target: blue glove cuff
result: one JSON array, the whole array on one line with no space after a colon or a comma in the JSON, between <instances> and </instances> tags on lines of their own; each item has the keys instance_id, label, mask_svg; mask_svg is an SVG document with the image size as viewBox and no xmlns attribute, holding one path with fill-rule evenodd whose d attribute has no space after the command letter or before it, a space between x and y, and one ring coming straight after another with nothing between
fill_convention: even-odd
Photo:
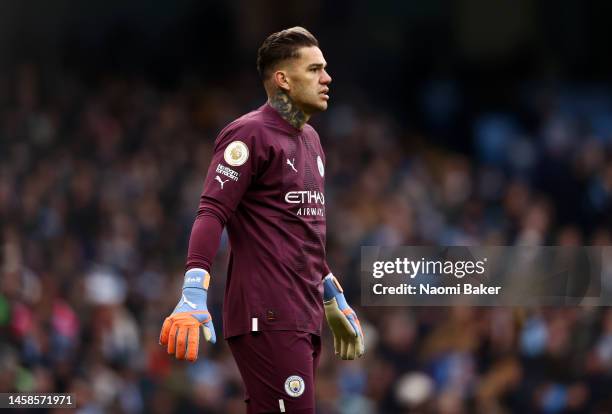
<instances>
[{"instance_id":1,"label":"blue glove cuff","mask_svg":"<svg viewBox=\"0 0 612 414\"><path fill-rule=\"evenodd\" d=\"M207 291L210 280L210 275L206 270L198 268L193 268L188 270L185 274L184 280L183 289L189 288L193 288L202 289Z\"/></svg>"},{"instance_id":2,"label":"blue glove cuff","mask_svg":"<svg viewBox=\"0 0 612 414\"><path fill-rule=\"evenodd\" d=\"M349 308L348 303L347 303L342 290L338 282L331 273L324 278L324 301L327 302L335 297L340 310L343 310Z\"/></svg>"},{"instance_id":3,"label":"blue glove cuff","mask_svg":"<svg viewBox=\"0 0 612 414\"><path fill-rule=\"evenodd\" d=\"M323 282L324 284L324 293L323 295L326 302L332 299L337 295L341 293L341 292L338 288L334 282L334 277L331 273L325 277Z\"/></svg>"},{"instance_id":4,"label":"blue glove cuff","mask_svg":"<svg viewBox=\"0 0 612 414\"><path fill-rule=\"evenodd\" d=\"M207 304L207 290L210 279L209 273L202 269L193 268L187 271L185 275L181 298L173 313L180 312L203 311L208 311Z\"/></svg>"}]
</instances>

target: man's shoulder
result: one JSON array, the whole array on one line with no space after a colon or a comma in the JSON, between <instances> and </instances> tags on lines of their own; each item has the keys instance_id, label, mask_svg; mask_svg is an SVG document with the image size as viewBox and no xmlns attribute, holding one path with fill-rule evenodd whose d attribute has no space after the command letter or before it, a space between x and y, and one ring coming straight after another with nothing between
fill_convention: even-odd
<instances>
[{"instance_id":1,"label":"man's shoulder","mask_svg":"<svg viewBox=\"0 0 612 414\"><path fill-rule=\"evenodd\" d=\"M303 127L303 131L307 133L312 134L318 137L318 134L316 130L310 124L306 123Z\"/></svg>"},{"instance_id":2,"label":"man's shoulder","mask_svg":"<svg viewBox=\"0 0 612 414\"><path fill-rule=\"evenodd\" d=\"M306 135L313 137L320 145L320 138L318 133L310 124L306 123L303 128L303 133L308 134Z\"/></svg>"},{"instance_id":3,"label":"man's shoulder","mask_svg":"<svg viewBox=\"0 0 612 414\"><path fill-rule=\"evenodd\" d=\"M238 130L246 130L255 132L259 131L263 128L265 121L262 113L260 109L258 109L247 113L234 120L227 125L223 130L223 132Z\"/></svg>"},{"instance_id":4,"label":"man's shoulder","mask_svg":"<svg viewBox=\"0 0 612 414\"><path fill-rule=\"evenodd\" d=\"M265 105L261 107L245 114L231 122L226 126L222 132L222 134L239 130L245 132L252 133L256 136L261 136L264 140L271 136L274 137L279 134L287 134L286 128L283 128L271 113L271 110L266 110Z\"/></svg>"},{"instance_id":5,"label":"man's shoulder","mask_svg":"<svg viewBox=\"0 0 612 414\"><path fill-rule=\"evenodd\" d=\"M260 109L256 109L243 115L229 123L219 134L216 142L221 143L228 140L237 140L235 139L250 141L265 142L267 139L266 129L267 131L266 121Z\"/></svg>"}]
</instances>

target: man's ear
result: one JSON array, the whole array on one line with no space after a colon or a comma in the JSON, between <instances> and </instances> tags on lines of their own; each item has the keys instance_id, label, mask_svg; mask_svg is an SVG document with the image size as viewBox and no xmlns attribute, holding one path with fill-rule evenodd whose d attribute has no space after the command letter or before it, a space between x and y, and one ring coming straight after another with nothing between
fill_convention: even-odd
<instances>
[{"instance_id":1,"label":"man's ear","mask_svg":"<svg viewBox=\"0 0 612 414\"><path fill-rule=\"evenodd\" d=\"M289 91L290 88L286 72L281 70L279 70L274 72L273 76L274 84L279 88L284 91Z\"/></svg>"}]
</instances>

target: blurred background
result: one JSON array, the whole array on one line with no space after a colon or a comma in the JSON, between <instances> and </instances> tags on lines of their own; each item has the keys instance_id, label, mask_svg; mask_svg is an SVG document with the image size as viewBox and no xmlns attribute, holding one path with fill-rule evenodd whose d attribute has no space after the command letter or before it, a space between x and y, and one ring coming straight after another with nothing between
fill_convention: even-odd
<instances>
[{"instance_id":1,"label":"blurred background","mask_svg":"<svg viewBox=\"0 0 612 414\"><path fill-rule=\"evenodd\" d=\"M528 0L386 1L157 1L4 1L0 3L0 391L76 392L80 413L243 413L242 382L225 342L202 347L197 364L173 361L157 343L160 325L179 297L188 238L216 134L226 123L266 101L255 67L256 50L269 33L300 24L317 35L333 78L329 111L312 118L327 151L328 260L360 316L368 340L366 357L354 362L336 361L327 328L317 380L318 413L612 413L612 310L607 308L360 308L359 258L361 245L610 245L612 218L612 52L611 1ZM224 239L215 265L209 302L219 335L228 246Z\"/></svg>"}]
</instances>

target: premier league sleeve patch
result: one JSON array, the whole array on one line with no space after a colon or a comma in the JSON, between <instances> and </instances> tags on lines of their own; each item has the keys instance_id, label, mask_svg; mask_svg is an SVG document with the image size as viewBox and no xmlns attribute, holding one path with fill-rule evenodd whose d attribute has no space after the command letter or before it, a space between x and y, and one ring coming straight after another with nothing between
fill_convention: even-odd
<instances>
[{"instance_id":1,"label":"premier league sleeve patch","mask_svg":"<svg viewBox=\"0 0 612 414\"><path fill-rule=\"evenodd\" d=\"M234 166L241 166L247 161L249 156L249 152L248 148L244 142L237 140L230 143L226 148L224 152L224 159L229 165Z\"/></svg>"},{"instance_id":2,"label":"premier league sleeve patch","mask_svg":"<svg viewBox=\"0 0 612 414\"><path fill-rule=\"evenodd\" d=\"M288 395L292 397L299 397L304 393L305 389L305 382L300 376L294 375L287 378L285 382L285 390Z\"/></svg>"}]
</instances>

